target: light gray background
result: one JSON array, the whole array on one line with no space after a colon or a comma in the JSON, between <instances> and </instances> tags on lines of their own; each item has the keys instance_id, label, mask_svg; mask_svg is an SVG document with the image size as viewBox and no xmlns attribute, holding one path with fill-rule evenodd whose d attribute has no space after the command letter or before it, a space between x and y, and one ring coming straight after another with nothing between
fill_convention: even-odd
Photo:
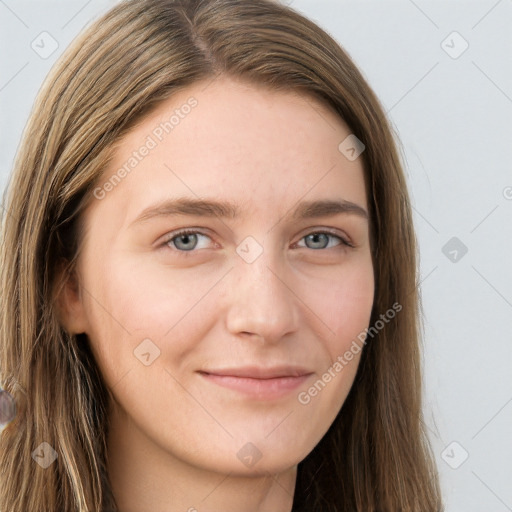
<instances>
[{"instance_id":1,"label":"light gray background","mask_svg":"<svg viewBox=\"0 0 512 512\"><path fill-rule=\"evenodd\" d=\"M411 0L390 1L288 0L288 4L309 16L334 36L355 60L384 105L402 141L421 252L421 285L425 318L424 354L425 408L426 419L439 468L447 512L512 512L512 335L512 224L512 127L512 0L462 2ZM0 0L0 148L0 192L4 189L20 137L34 99L45 75L72 38L87 24L116 3L112 0L48 1ZM60 47L44 60L30 46L44 30L50 33Z\"/></svg>"}]
</instances>

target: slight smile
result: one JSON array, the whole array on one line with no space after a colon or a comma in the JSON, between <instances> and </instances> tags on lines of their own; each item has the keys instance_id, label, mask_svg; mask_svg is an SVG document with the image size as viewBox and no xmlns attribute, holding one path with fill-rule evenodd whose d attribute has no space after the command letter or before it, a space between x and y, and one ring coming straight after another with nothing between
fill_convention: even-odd
<instances>
[{"instance_id":1,"label":"slight smile","mask_svg":"<svg viewBox=\"0 0 512 512\"><path fill-rule=\"evenodd\" d=\"M197 372L208 381L223 387L231 389L257 400L272 400L285 396L305 382L314 372L298 367L283 366L270 368L254 367L250 367L209 370L201 370Z\"/></svg>"}]
</instances>

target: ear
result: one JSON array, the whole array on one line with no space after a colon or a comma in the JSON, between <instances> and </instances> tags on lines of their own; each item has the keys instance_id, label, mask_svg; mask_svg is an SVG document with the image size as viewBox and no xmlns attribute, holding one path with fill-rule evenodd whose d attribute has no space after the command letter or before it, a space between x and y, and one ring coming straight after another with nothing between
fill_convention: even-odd
<instances>
[{"instance_id":1,"label":"ear","mask_svg":"<svg viewBox=\"0 0 512 512\"><path fill-rule=\"evenodd\" d=\"M70 271L65 264L61 263L58 268L55 291L55 300L56 312L60 323L67 332L71 334L78 334L87 332L88 328L88 324L81 291L79 277L75 267Z\"/></svg>"}]
</instances>

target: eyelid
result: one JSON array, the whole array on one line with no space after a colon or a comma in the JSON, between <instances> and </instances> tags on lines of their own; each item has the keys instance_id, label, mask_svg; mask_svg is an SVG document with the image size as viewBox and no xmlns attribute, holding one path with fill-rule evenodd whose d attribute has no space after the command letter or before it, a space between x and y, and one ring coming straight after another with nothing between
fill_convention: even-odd
<instances>
[{"instance_id":1,"label":"eyelid","mask_svg":"<svg viewBox=\"0 0 512 512\"><path fill-rule=\"evenodd\" d=\"M189 227L187 228L183 228L172 231L164 235L155 245L159 248L170 248L169 243L175 238L189 234L197 234L205 236L211 239L213 238L207 233L208 229L202 228ZM338 231L332 228L320 227L311 227L292 245L295 245L306 237L312 234L326 234L339 239L341 243L335 247L344 246L352 248L356 247L351 240L346 234L342 234ZM176 252L188 254L186 253L198 252L194 249L190 251L183 251L175 249ZM324 251L328 249L320 249L316 251Z\"/></svg>"},{"instance_id":2,"label":"eyelid","mask_svg":"<svg viewBox=\"0 0 512 512\"><path fill-rule=\"evenodd\" d=\"M196 228L192 227L190 228L183 228L175 230L165 234L155 244L157 248L162 248L169 247L169 243L175 238L189 234L198 234L213 239L207 232L204 228ZM176 250L174 251L182 253L193 252L198 252L195 249L191 251L183 251Z\"/></svg>"},{"instance_id":3,"label":"eyelid","mask_svg":"<svg viewBox=\"0 0 512 512\"><path fill-rule=\"evenodd\" d=\"M299 238L299 241L303 239L311 234L326 234L336 238L340 239L341 245L345 245L352 248L355 248L355 246L348 235L344 234L340 234L340 232L331 228L326 228L318 227L316 228L312 228L308 229L307 233L306 233Z\"/></svg>"}]
</instances>

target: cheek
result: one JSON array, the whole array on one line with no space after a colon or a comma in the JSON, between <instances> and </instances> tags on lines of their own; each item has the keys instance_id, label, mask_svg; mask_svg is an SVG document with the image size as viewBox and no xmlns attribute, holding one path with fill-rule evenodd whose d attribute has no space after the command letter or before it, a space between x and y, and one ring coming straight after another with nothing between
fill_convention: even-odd
<instances>
[{"instance_id":1,"label":"cheek","mask_svg":"<svg viewBox=\"0 0 512 512\"><path fill-rule=\"evenodd\" d=\"M342 268L336 273L331 272L320 280L309 282L308 307L316 314L316 326L320 329L317 333L325 355L324 364L318 376L318 380L299 397L299 403L316 409L315 413L324 421L329 417L328 423L333 420L343 403L353 383L364 345L364 334L371 318L374 296L374 275L370 254L367 258L361 258Z\"/></svg>"},{"instance_id":2,"label":"cheek","mask_svg":"<svg viewBox=\"0 0 512 512\"><path fill-rule=\"evenodd\" d=\"M323 331L325 335L321 337L322 351L325 355L323 366L309 386L301 389L297 397L299 406L311 424L311 429L316 435L315 441L319 441L340 412L353 384L364 346L362 334L368 326L372 310L374 294L374 284L372 266L360 265L340 271L337 277L324 286L324 294L317 288L312 298L313 302L312 307L321 319L321 324L328 326Z\"/></svg>"},{"instance_id":3,"label":"cheek","mask_svg":"<svg viewBox=\"0 0 512 512\"><path fill-rule=\"evenodd\" d=\"M90 326L89 334L100 365L106 374L114 381L133 365L139 364L134 355L134 351L144 340L150 339L162 353L165 349L164 339L173 338L173 352L164 356L182 357L191 348L192 333L201 315L203 306L201 300L218 279L216 275L199 276L188 272L171 272L168 268L166 276L158 271L150 264L135 259L109 258L97 258L95 269L89 274L86 287L90 291L84 295ZM188 334L184 337L183 330Z\"/></svg>"},{"instance_id":4,"label":"cheek","mask_svg":"<svg viewBox=\"0 0 512 512\"><path fill-rule=\"evenodd\" d=\"M341 268L336 272L331 271L328 277L314 285L314 293L309 287L309 296L308 305L322 321L325 344L332 360L343 353L351 343L369 324L374 299L374 279L373 268L370 256L356 260L353 265L348 265Z\"/></svg>"},{"instance_id":5,"label":"cheek","mask_svg":"<svg viewBox=\"0 0 512 512\"><path fill-rule=\"evenodd\" d=\"M367 327L370 320L374 297L374 289L373 274L363 273L353 273L345 277L347 278L343 282L338 282L329 300L331 305L329 309L332 330L336 333L336 337L342 342L355 337L363 330Z\"/></svg>"}]
</instances>

